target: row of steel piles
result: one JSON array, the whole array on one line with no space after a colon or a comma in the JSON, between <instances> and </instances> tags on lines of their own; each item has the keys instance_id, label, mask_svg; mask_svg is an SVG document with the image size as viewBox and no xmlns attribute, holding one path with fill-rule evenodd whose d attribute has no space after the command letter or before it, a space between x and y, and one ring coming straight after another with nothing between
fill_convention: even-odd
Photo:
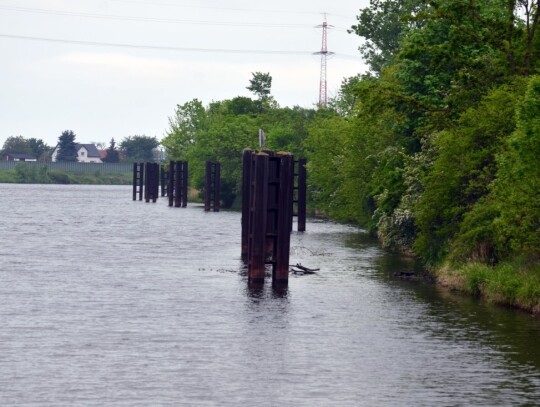
<instances>
[{"instance_id":1,"label":"row of steel piles","mask_svg":"<svg viewBox=\"0 0 540 407\"><path fill-rule=\"evenodd\" d=\"M146 202L153 201L155 203L158 197L160 182L161 182L161 197L168 196L169 200L169 206L180 207L186 207L188 198L188 161L170 161L168 171L162 164L161 168L158 163L134 163L133 168L133 200L142 200L144 195ZM220 192L221 184L220 177L221 167L220 163L216 162L206 161L205 198L205 211L212 210L216 212L220 210Z\"/></svg>"},{"instance_id":2,"label":"row of steel piles","mask_svg":"<svg viewBox=\"0 0 540 407\"><path fill-rule=\"evenodd\" d=\"M144 198L147 203L151 201L155 203L157 200L159 192L160 178L160 168L158 163L133 163L133 200L142 200L144 194Z\"/></svg>"},{"instance_id":3,"label":"row of steel piles","mask_svg":"<svg viewBox=\"0 0 540 407\"><path fill-rule=\"evenodd\" d=\"M168 206L181 207L187 207L188 189L188 161L170 161L169 165L167 181L167 194L169 199Z\"/></svg>"}]
</instances>

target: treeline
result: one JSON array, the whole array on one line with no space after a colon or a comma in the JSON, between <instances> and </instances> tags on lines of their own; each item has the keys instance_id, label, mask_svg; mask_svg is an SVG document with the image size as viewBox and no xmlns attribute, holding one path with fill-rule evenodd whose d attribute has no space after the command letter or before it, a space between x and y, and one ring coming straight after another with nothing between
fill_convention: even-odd
<instances>
[{"instance_id":1,"label":"treeline","mask_svg":"<svg viewBox=\"0 0 540 407\"><path fill-rule=\"evenodd\" d=\"M11 136L6 139L0 151L0 159L4 160L10 154L22 154L34 157L37 161L46 162L51 162L53 151L57 145L58 151L56 158L57 161L61 161L74 162L78 161L76 146L77 142L76 135L72 130L64 130L58 138L58 143L54 146L47 145L42 139L32 138L26 138L22 136ZM159 147L160 143L156 137L151 137L143 135L135 135L125 137L117 144L113 137L107 145L101 142L93 143L98 149L106 151L106 154L102 161L111 163L126 162L135 162L160 161L163 157Z\"/></svg>"},{"instance_id":2,"label":"treeline","mask_svg":"<svg viewBox=\"0 0 540 407\"><path fill-rule=\"evenodd\" d=\"M540 39L538 33L539 10L537 1L464 1L452 0L430 1L371 1L370 7L362 10L352 31L367 39L361 50L371 68L372 73L344 81L343 92L355 98L350 112L316 120L305 142L314 197L318 205L335 217L363 225L378 236L386 247L419 256L449 285L505 303L540 312L540 81L539 73Z\"/></svg>"},{"instance_id":3,"label":"treeline","mask_svg":"<svg viewBox=\"0 0 540 407\"><path fill-rule=\"evenodd\" d=\"M348 116L338 115L318 120L305 144L308 154L317 203L334 216L363 224L378 234L385 246L414 253L433 265L448 259L459 261L478 261L491 265L521 255L536 263L540 258L540 166L537 158L540 148L540 78L533 75L538 72L540 44L537 32L539 13L536 2L518 1L373 1L369 8L363 9L353 30L367 40L361 51L371 67L371 74L350 80L355 102ZM351 88L350 83L345 83L344 92Z\"/></svg>"},{"instance_id":4,"label":"treeline","mask_svg":"<svg viewBox=\"0 0 540 407\"><path fill-rule=\"evenodd\" d=\"M197 98L177 107L174 116L170 118L170 127L166 136L160 141L166 150L166 156L171 159L189 160L190 184L198 189L202 189L204 182L205 161L209 160L221 162L221 196L225 207L239 207L241 190L242 152L244 148L256 149L259 145L258 133L260 128L265 132L266 140L265 148L278 151L289 151L298 156L303 154L303 143L306 138L309 124L318 113L313 109L293 108L281 108L271 95L272 78L269 73L255 72L247 88L254 93L256 99L240 96L229 100L215 101L205 106Z\"/></svg>"}]
</instances>

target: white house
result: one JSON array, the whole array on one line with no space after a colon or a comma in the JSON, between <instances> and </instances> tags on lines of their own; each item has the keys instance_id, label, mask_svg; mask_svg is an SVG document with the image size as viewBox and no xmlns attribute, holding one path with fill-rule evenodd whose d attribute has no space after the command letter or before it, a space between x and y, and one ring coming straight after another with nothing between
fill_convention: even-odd
<instances>
[{"instance_id":1,"label":"white house","mask_svg":"<svg viewBox=\"0 0 540 407\"><path fill-rule=\"evenodd\" d=\"M6 160L11 161L28 161L35 162L38 160L35 156L27 154L12 153L8 153L7 155L6 153Z\"/></svg>"},{"instance_id":2,"label":"white house","mask_svg":"<svg viewBox=\"0 0 540 407\"><path fill-rule=\"evenodd\" d=\"M89 163L102 163L99 152L97 148L94 144L80 144L76 143L77 156L78 162ZM57 162L56 158L58 153L58 144L53 151L51 158L53 162Z\"/></svg>"}]
</instances>

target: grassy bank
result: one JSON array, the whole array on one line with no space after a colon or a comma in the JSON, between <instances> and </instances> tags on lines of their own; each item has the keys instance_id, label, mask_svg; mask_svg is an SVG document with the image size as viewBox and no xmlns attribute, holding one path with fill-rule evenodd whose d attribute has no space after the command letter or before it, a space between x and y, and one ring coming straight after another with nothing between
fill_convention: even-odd
<instances>
[{"instance_id":1,"label":"grassy bank","mask_svg":"<svg viewBox=\"0 0 540 407\"><path fill-rule=\"evenodd\" d=\"M45 167L38 169L29 169L25 167L18 167L14 170L0 170L0 183L16 183L39 184L91 184L114 185L131 185L133 176L131 173L103 173L98 170L91 173L71 173L55 170L49 170Z\"/></svg>"},{"instance_id":2,"label":"grassy bank","mask_svg":"<svg viewBox=\"0 0 540 407\"><path fill-rule=\"evenodd\" d=\"M438 283L446 287L480 297L491 303L515 307L540 316L540 265L531 265L521 259L517 260L492 267L483 264L471 263L463 265L447 264L434 271Z\"/></svg>"}]
</instances>

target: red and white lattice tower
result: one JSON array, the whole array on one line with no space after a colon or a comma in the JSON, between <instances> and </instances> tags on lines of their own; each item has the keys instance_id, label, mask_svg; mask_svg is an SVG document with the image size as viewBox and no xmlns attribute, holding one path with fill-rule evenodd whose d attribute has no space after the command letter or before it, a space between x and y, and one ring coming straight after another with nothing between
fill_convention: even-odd
<instances>
[{"instance_id":1,"label":"red and white lattice tower","mask_svg":"<svg viewBox=\"0 0 540 407\"><path fill-rule=\"evenodd\" d=\"M327 104L327 56L334 54L328 51L327 44L327 37L328 27L332 27L327 24L326 14L324 16L324 20L322 25L317 26L318 28L322 28L322 40L321 51L314 53L316 55L321 55L320 72L320 78L319 101L319 107L326 108Z\"/></svg>"}]
</instances>

